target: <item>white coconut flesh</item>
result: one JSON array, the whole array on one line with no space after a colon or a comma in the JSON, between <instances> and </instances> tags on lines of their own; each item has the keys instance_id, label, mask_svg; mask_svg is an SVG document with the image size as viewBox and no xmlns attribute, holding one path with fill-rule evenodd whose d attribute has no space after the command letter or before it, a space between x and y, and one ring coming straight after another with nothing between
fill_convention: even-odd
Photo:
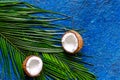
<instances>
[{"instance_id":1,"label":"white coconut flesh","mask_svg":"<svg viewBox=\"0 0 120 80\"><path fill-rule=\"evenodd\" d=\"M26 64L26 69L29 74L29 75L34 76L39 75L42 70L43 64L42 60L38 57L37 56L33 56L29 58Z\"/></svg>"},{"instance_id":2,"label":"white coconut flesh","mask_svg":"<svg viewBox=\"0 0 120 80\"><path fill-rule=\"evenodd\" d=\"M69 33L71 32L67 33L63 36L62 41L62 45L64 49L68 52L73 53L77 50L78 46L78 40L75 34L73 33Z\"/></svg>"}]
</instances>

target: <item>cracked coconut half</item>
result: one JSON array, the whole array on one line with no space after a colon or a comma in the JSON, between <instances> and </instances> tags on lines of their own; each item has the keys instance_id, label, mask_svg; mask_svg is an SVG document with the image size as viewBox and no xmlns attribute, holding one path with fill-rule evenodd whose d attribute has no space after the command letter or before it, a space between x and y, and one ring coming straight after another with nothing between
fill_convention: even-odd
<instances>
[{"instance_id":1,"label":"cracked coconut half","mask_svg":"<svg viewBox=\"0 0 120 80\"><path fill-rule=\"evenodd\" d=\"M25 72L28 76L33 77L39 76L41 72L43 67L43 63L40 57L34 56L29 56L24 60L23 64L23 68Z\"/></svg>"},{"instance_id":2,"label":"cracked coconut half","mask_svg":"<svg viewBox=\"0 0 120 80\"><path fill-rule=\"evenodd\" d=\"M65 51L69 53L74 54L78 52L80 52L78 51L82 48L83 44L83 40L80 34L77 32L73 30L69 30L71 31L67 31L63 36L61 42L62 42L62 46Z\"/></svg>"}]
</instances>

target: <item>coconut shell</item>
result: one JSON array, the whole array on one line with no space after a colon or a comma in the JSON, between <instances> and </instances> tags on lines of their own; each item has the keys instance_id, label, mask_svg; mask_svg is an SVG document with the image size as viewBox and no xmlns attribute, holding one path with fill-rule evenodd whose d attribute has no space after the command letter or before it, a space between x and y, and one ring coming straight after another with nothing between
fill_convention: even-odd
<instances>
[{"instance_id":1,"label":"coconut shell","mask_svg":"<svg viewBox=\"0 0 120 80\"><path fill-rule=\"evenodd\" d=\"M75 34L76 37L78 41L78 46L76 50L72 53L68 51L62 46L65 51L72 54L75 54L79 52L83 46L83 40L81 35L77 32L73 30L69 30L71 31L68 31L64 34L62 38L64 37L64 35L68 34L66 33L71 33Z\"/></svg>"},{"instance_id":2,"label":"coconut shell","mask_svg":"<svg viewBox=\"0 0 120 80\"><path fill-rule=\"evenodd\" d=\"M36 77L40 75L40 73L37 75L33 76L27 71L26 66L27 63L30 58L34 56L35 55L33 55L26 57L27 58L23 61L23 65L22 66L25 73L30 77ZM38 57L37 55L36 57ZM42 71L41 70L41 72L42 72Z\"/></svg>"}]
</instances>

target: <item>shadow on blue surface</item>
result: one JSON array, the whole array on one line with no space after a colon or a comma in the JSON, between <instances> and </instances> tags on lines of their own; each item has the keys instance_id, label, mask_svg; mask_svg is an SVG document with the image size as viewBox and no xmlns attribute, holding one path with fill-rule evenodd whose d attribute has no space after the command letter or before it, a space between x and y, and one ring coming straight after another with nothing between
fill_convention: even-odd
<instances>
[{"instance_id":1,"label":"shadow on blue surface","mask_svg":"<svg viewBox=\"0 0 120 80\"><path fill-rule=\"evenodd\" d=\"M86 55L90 55L94 57L95 58L85 58L84 60L93 64L95 65L93 66L86 66L94 73L95 73L98 78L98 80L120 80L120 66L119 68L120 62L120 21L120 0L22 0L31 3L42 8L46 9L63 13L73 17L73 20L68 22L64 22L63 25L66 25L75 28L81 28L85 29L86 32L82 35L84 39L84 46L82 50Z\"/></svg>"}]
</instances>

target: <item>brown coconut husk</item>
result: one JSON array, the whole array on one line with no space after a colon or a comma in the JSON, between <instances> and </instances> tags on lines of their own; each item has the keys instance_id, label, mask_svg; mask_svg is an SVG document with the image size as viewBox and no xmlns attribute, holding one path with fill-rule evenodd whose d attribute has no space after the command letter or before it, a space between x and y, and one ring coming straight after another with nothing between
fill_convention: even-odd
<instances>
[{"instance_id":1,"label":"brown coconut husk","mask_svg":"<svg viewBox=\"0 0 120 80\"><path fill-rule=\"evenodd\" d=\"M72 53L66 50L63 46L62 44L62 46L64 50L68 53L75 54L79 52L83 46L83 40L81 35L77 32L73 30L69 30L71 31L68 31L63 35L62 40L64 36L68 33L73 33L76 37L78 41L78 46L76 50Z\"/></svg>"},{"instance_id":2,"label":"brown coconut husk","mask_svg":"<svg viewBox=\"0 0 120 80\"><path fill-rule=\"evenodd\" d=\"M27 71L27 67L26 66L27 62L30 58L34 56L35 55L33 55L26 57L27 58L23 61L23 65L22 66L25 73L30 77L36 77L40 75L42 71L38 74L34 76L33 76ZM35 56L36 57L40 58L41 57ZM43 68L42 69L43 71Z\"/></svg>"}]
</instances>

